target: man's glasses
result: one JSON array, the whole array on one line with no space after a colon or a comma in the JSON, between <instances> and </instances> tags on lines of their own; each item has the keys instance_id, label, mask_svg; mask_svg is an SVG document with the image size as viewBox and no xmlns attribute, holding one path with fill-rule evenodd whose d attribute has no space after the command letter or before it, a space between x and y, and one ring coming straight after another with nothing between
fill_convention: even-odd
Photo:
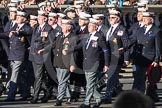
<instances>
[{"instance_id":1,"label":"man's glasses","mask_svg":"<svg viewBox=\"0 0 162 108\"><path fill-rule=\"evenodd\" d=\"M53 21L53 19L48 19L49 21Z\"/></svg>"},{"instance_id":2,"label":"man's glasses","mask_svg":"<svg viewBox=\"0 0 162 108\"><path fill-rule=\"evenodd\" d=\"M117 17L109 17L109 19L115 19Z\"/></svg>"}]
</instances>

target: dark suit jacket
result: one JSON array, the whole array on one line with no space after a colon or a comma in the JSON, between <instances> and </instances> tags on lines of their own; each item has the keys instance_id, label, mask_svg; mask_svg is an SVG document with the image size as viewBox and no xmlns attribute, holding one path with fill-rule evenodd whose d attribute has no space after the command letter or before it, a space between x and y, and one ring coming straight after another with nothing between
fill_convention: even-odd
<instances>
[{"instance_id":1,"label":"dark suit jacket","mask_svg":"<svg viewBox=\"0 0 162 108\"><path fill-rule=\"evenodd\" d=\"M18 24L15 24L15 25L11 27L11 21L10 21L8 22L7 22L6 26L4 28L4 32L2 33L0 33L0 38L8 38L9 34L10 31L14 29L12 28Z\"/></svg>"},{"instance_id":2,"label":"dark suit jacket","mask_svg":"<svg viewBox=\"0 0 162 108\"><path fill-rule=\"evenodd\" d=\"M63 45L65 45L64 41L68 39L69 43L68 45L68 49L73 46L74 46L75 42L76 44L76 38L75 36L71 31L70 34L67 35L69 36L63 37L63 34L60 34L56 39L55 43L53 44L54 52L54 66L57 68L65 69L69 69L70 65L75 65L74 61L75 55L74 53L68 53L67 55L63 55L62 53L62 49L63 50L65 46Z\"/></svg>"},{"instance_id":3,"label":"dark suit jacket","mask_svg":"<svg viewBox=\"0 0 162 108\"><path fill-rule=\"evenodd\" d=\"M42 41L42 37L40 36L41 34L41 32L48 32L48 34L52 31L52 27L46 23L41 31L38 31L39 25L36 25L33 30L32 38L31 43L29 56L29 60L35 62L39 64L42 64L44 62L43 57L43 55L41 55L37 54L37 51L44 48L49 42L48 38L45 38L45 42Z\"/></svg>"},{"instance_id":4,"label":"dark suit jacket","mask_svg":"<svg viewBox=\"0 0 162 108\"><path fill-rule=\"evenodd\" d=\"M17 33L9 38L10 45L9 48L9 58L7 59L12 60L19 61L23 61L25 57L25 53L27 49L27 43L28 45L27 41L27 37L30 36L31 36L32 32L32 28L28 25L25 23L19 30L18 35ZM18 25L16 24L12 29L11 31L16 31L16 29Z\"/></svg>"},{"instance_id":5,"label":"dark suit jacket","mask_svg":"<svg viewBox=\"0 0 162 108\"><path fill-rule=\"evenodd\" d=\"M129 37L129 39L132 39L133 37L138 31L141 27L140 28L139 22L137 22L133 24L128 31ZM134 44L130 49L130 58L131 60L134 55L135 55L136 51L136 46Z\"/></svg>"},{"instance_id":6,"label":"dark suit jacket","mask_svg":"<svg viewBox=\"0 0 162 108\"><path fill-rule=\"evenodd\" d=\"M137 33L135 32L139 31L137 30L141 28L139 25L139 22L134 23L131 27L130 27L128 31L129 35L133 35Z\"/></svg>"},{"instance_id":7,"label":"dark suit jacket","mask_svg":"<svg viewBox=\"0 0 162 108\"><path fill-rule=\"evenodd\" d=\"M11 21L7 22L7 23L4 28L4 32L0 33L0 38L3 38L1 39L0 40L0 41L2 44L2 46L8 56L9 54L9 39L8 35L11 29L11 25L10 27L11 24ZM8 58L7 57L7 59L8 59Z\"/></svg>"},{"instance_id":8,"label":"dark suit jacket","mask_svg":"<svg viewBox=\"0 0 162 108\"><path fill-rule=\"evenodd\" d=\"M111 60L110 58L110 64L115 64L113 63L117 64L116 63L120 65L122 65L124 61L128 61L129 59L129 52L127 51L123 53L119 52L119 50L117 49L122 48L126 48L128 45L128 37L127 32L125 28L125 27L120 24L119 24L108 41L107 42L108 45L110 49L111 54L110 55Z\"/></svg>"},{"instance_id":9,"label":"dark suit jacket","mask_svg":"<svg viewBox=\"0 0 162 108\"><path fill-rule=\"evenodd\" d=\"M95 72L100 69L103 69L103 66L106 65L108 66L109 64L109 57L108 53L109 55L108 47L107 47L105 39L102 33L98 32L96 32L94 36L95 36L95 39L92 39L90 42L88 49L86 49L87 44L88 40L89 34L85 35L85 38L82 39L80 43L76 46L75 46L74 50L76 50L80 48L84 49L83 50L84 59L83 62L83 69L86 71ZM104 58L104 62L103 60Z\"/></svg>"},{"instance_id":10,"label":"dark suit jacket","mask_svg":"<svg viewBox=\"0 0 162 108\"><path fill-rule=\"evenodd\" d=\"M50 41L50 43L53 43L54 42L56 37L59 36L62 31L62 29L58 24L57 27L51 31L49 37L48 37Z\"/></svg>"},{"instance_id":11,"label":"dark suit jacket","mask_svg":"<svg viewBox=\"0 0 162 108\"><path fill-rule=\"evenodd\" d=\"M80 29L82 28L79 26L77 26L75 31L76 35L87 34L88 34L88 26L86 24L86 28L85 26L84 30L81 31Z\"/></svg>"},{"instance_id":12,"label":"dark suit jacket","mask_svg":"<svg viewBox=\"0 0 162 108\"><path fill-rule=\"evenodd\" d=\"M99 31L103 33L104 35L105 37L108 30L108 28L104 25L102 25Z\"/></svg>"},{"instance_id":13,"label":"dark suit jacket","mask_svg":"<svg viewBox=\"0 0 162 108\"><path fill-rule=\"evenodd\" d=\"M158 63L160 61L160 57L161 41L161 33L159 29L154 25L153 24L149 31L145 34L144 35L144 30L143 28L139 29L140 30L136 33L132 42L133 43L135 44L137 49L136 50L136 55L134 57L135 64L143 66L149 66L153 61Z\"/></svg>"}]
</instances>

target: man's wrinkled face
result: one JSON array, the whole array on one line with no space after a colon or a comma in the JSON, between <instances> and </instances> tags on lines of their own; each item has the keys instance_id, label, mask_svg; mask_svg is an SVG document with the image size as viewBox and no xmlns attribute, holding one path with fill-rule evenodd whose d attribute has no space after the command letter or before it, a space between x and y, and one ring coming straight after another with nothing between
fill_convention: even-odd
<instances>
[{"instance_id":1,"label":"man's wrinkled face","mask_svg":"<svg viewBox=\"0 0 162 108\"><path fill-rule=\"evenodd\" d=\"M57 18L51 17L49 17L48 20L48 24L52 26L53 25L57 23Z\"/></svg>"},{"instance_id":2,"label":"man's wrinkled face","mask_svg":"<svg viewBox=\"0 0 162 108\"><path fill-rule=\"evenodd\" d=\"M143 24L146 26L151 25L149 24L153 23L153 18L149 17L143 17Z\"/></svg>"},{"instance_id":3,"label":"man's wrinkled face","mask_svg":"<svg viewBox=\"0 0 162 108\"><path fill-rule=\"evenodd\" d=\"M16 12L10 12L9 16L10 14L10 20L16 20Z\"/></svg>"},{"instance_id":4,"label":"man's wrinkled face","mask_svg":"<svg viewBox=\"0 0 162 108\"><path fill-rule=\"evenodd\" d=\"M88 31L91 33L95 31L97 29L97 25L93 23L90 22L88 25Z\"/></svg>"},{"instance_id":5,"label":"man's wrinkled face","mask_svg":"<svg viewBox=\"0 0 162 108\"><path fill-rule=\"evenodd\" d=\"M69 18L75 18L76 17L76 13L72 11L70 12L68 12L67 15Z\"/></svg>"},{"instance_id":6,"label":"man's wrinkled face","mask_svg":"<svg viewBox=\"0 0 162 108\"><path fill-rule=\"evenodd\" d=\"M69 32L71 28L71 25L70 24L66 24L62 23L61 28L62 28L62 32L65 33Z\"/></svg>"},{"instance_id":7,"label":"man's wrinkled face","mask_svg":"<svg viewBox=\"0 0 162 108\"><path fill-rule=\"evenodd\" d=\"M142 12L138 12L137 15L137 20L140 21L138 22L143 21L143 16Z\"/></svg>"},{"instance_id":8,"label":"man's wrinkled face","mask_svg":"<svg viewBox=\"0 0 162 108\"><path fill-rule=\"evenodd\" d=\"M120 18L118 16L114 15L110 15L109 17L109 21L111 25L113 25L117 23L118 23L118 22Z\"/></svg>"},{"instance_id":9,"label":"man's wrinkled face","mask_svg":"<svg viewBox=\"0 0 162 108\"><path fill-rule=\"evenodd\" d=\"M86 20L80 19L79 20L79 26L84 26L86 24Z\"/></svg>"},{"instance_id":10,"label":"man's wrinkled face","mask_svg":"<svg viewBox=\"0 0 162 108\"><path fill-rule=\"evenodd\" d=\"M25 22L25 17L21 16L17 16L16 19L17 24L21 24Z\"/></svg>"},{"instance_id":11,"label":"man's wrinkled face","mask_svg":"<svg viewBox=\"0 0 162 108\"><path fill-rule=\"evenodd\" d=\"M40 25L44 23L47 19L45 16L39 15L38 16L38 22Z\"/></svg>"}]
</instances>

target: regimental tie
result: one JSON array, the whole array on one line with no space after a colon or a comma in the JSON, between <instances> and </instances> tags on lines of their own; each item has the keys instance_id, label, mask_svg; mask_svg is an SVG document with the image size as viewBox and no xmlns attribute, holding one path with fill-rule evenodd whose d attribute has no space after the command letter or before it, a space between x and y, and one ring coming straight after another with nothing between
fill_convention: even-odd
<instances>
[{"instance_id":1,"label":"regimental tie","mask_svg":"<svg viewBox=\"0 0 162 108\"><path fill-rule=\"evenodd\" d=\"M85 48L88 49L88 47L90 43L90 38L92 34L89 34L89 35L87 39Z\"/></svg>"},{"instance_id":2,"label":"regimental tie","mask_svg":"<svg viewBox=\"0 0 162 108\"><path fill-rule=\"evenodd\" d=\"M79 33L82 34L83 34L83 30L81 28Z\"/></svg>"},{"instance_id":3,"label":"regimental tie","mask_svg":"<svg viewBox=\"0 0 162 108\"><path fill-rule=\"evenodd\" d=\"M16 28L16 30L17 32L20 28L18 25Z\"/></svg>"},{"instance_id":4,"label":"regimental tie","mask_svg":"<svg viewBox=\"0 0 162 108\"><path fill-rule=\"evenodd\" d=\"M112 34L113 28L115 27L111 26L110 30L109 30L107 35L106 38L107 36L106 40L108 41Z\"/></svg>"},{"instance_id":5,"label":"regimental tie","mask_svg":"<svg viewBox=\"0 0 162 108\"><path fill-rule=\"evenodd\" d=\"M112 35L113 27L113 25L110 30L109 35Z\"/></svg>"},{"instance_id":6,"label":"regimental tie","mask_svg":"<svg viewBox=\"0 0 162 108\"><path fill-rule=\"evenodd\" d=\"M12 28L13 24L12 20L10 24L10 30Z\"/></svg>"},{"instance_id":7,"label":"regimental tie","mask_svg":"<svg viewBox=\"0 0 162 108\"><path fill-rule=\"evenodd\" d=\"M144 34L146 34L146 29L148 28L144 26Z\"/></svg>"},{"instance_id":8,"label":"regimental tie","mask_svg":"<svg viewBox=\"0 0 162 108\"><path fill-rule=\"evenodd\" d=\"M37 29L37 33L39 33L40 35L41 31L41 27L38 26Z\"/></svg>"}]
</instances>

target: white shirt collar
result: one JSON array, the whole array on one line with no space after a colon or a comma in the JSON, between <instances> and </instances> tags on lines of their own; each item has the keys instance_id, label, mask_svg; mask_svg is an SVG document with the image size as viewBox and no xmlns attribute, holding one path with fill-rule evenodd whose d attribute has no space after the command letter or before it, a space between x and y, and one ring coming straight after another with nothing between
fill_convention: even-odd
<instances>
[{"instance_id":1,"label":"white shirt collar","mask_svg":"<svg viewBox=\"0 0 162 108\"><path fill-rule=\"evenodd\" d=\"M70 33L70 32L63 35L66 37L70 34Z\"/></svg>"},{"instance_id":2,"label":"white shirt collar","mask_svg":"<svg viewBox=\"0 0 162 108\"><path fill-rule=\"evenodd\" d=\"M87 25L83 26L82 25L81 30L85 30L84 29L86 26Z\"/></svg>"},{"instance_id":3,"label":"white shirt collar","mask_svg":"<svg viewBox=\"0 0 162 108\"><path fill-rule=\"evenodd\" d=\"M140 27L143 27L144 25L144 24L139 22Z\"/></svg>"},{"instance_id":4,"label":"white shirt collar","mask_svg":"<svg viewBox=\"0 0 162 108\"><path fill-rule=\"evenodd\" d=\"M90 32L91 36L95 36L93 35L97 32L95 31L91 33Z\"/></svg>"},{"instance_id":5,"label":"white shirt collar","mask_svg":"<svg viewBox=\"0 0 162 108\"><path fill-rule=\"evenodd\" d=\"M41 25L38 26L42 28L41 29L44 27L45 23L45 22Z\"/></svg>"},{"instance_id":6,"label":"white shirt collar","mask_svg":"<svg viewBox=\"0 0 162 108\"><path fill-rule=\"evenodd\" d=\"M51 26L53 27L51 28L56 29L57 25L58 24L55 24Z\"/></svg>"},{"instance_id":7,"label":"white shirt collar","mask_svg":"<svg viewBox=\"0 0 162 108\"><path fill-rule=\"evenodd\" d=\"M16 24L16 20L11 21L12 23L12 27Z\"/></svg>"},{"instance_id":8,"label":"white shirt collar","mask_svg":"<svg viewBox=\"0 0 162 108\"><path fill-rule=\"evenodd\" d=\"M110 34L114 34L113 33L119 24L120 23L117 23L111 26L112 27L113 27L112 33Z\"/></svg>"},{"instance_id":9,"label":"white shirt collar","mask_svg":"<svg viewBox=\"0 0 162 108\"><path fill-rule=\"evenodd\" d=\"M103 24L99 25L99 26L97 30L98 32L100 30Z\"/></svg>"},{"instance_id":10,"label":"white shirt collar","mask_svg":"<svg viewBox=\"0 0 162 108\"><path fill-rule=\"evenodd\" d=\"M112 25L109 29L106 35L106 41L108 41L117 27L119 24L120 23L115 23L117 24ZM111 34L110 33L112 26L113 28Z\"/></svg>"},{"instance_id":11,"label":"white shirt collar","mask_svg":"<svg viewBox=\"0 0 162 108\"><path fill-rule=\"evenodd\" d=\"M144 34L145 34L149 31L152 26L152 24L151 24L147 26Z\"/></svg>"},{"instance_id":12,"label":"white shirt collar","mask_svg":"<svg viewBox=\"0 0 162 108\"><path fill-rule=\"evenodd\" d=\"M21 23L23 24L18 24L18 28L19 26L18 30L19 28L20 30L25 23Z\"/></svg>"}]
</instances>

